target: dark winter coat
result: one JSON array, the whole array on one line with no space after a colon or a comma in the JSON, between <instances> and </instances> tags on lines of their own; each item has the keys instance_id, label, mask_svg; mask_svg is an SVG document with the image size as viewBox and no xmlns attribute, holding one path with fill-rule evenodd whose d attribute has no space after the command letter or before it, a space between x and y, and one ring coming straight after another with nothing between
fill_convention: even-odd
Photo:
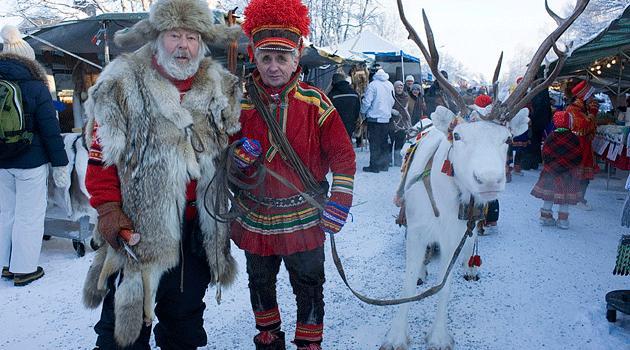
<instances>
[{"instance_id":1,"label":"dark winter coat","mask_svg":"<svg viewBox=\"0 0 630 350\"><path fill-rule=\"evenodd\" d=\"M424 97L426 105L426 114L430 117L432 113L436 110L437 106L447 106L447 101L450 110L457 114L458 112L456 103L450 98L446 92L442 89L436 80L429 88L425 94Z\"/></svg>"},{"instance_id":2,"label":"dark winter coat","mask_svg":"<svg viewBox=\"0 0 630 350\"><path fill-rule=\"evenodd\" d=\"M18 82L22 95L24 112L27 116L27 129L33 133L32 145L24 152L14 157L0 160L0 169L7 169L12 168L25 169L35 168L49 162L53 166L64 166L69 162L64 147L59 124L47 85L47 81L44 68L35 61L15 55L2 53L0 57L0 79Z\"/></svg>"},{"instance_id":3,"label":"dark winter coat","mask_svg":"<svg viewBox=\"0 0 630 350\"><path fill-rule=\"evenodd\" d=\"M422 100L422 96L420 95L416 97L415 95L411 94L409 99L408 110L411 118L411 122L412 126L416 124L422 117L425 113L424 112L424 105Z\"/></svg>"},{"instance_id":4,"label":"dark winter coat","mask_svg":"<svg viewBox=\"0 0 630 350\"><path fill-rule=\"evenodd\" d=\"M358 95L347 81L341 81L332 85L332 88L328 94L329 97L340 115L346 130L351 139L355 128L356 122L359 116L360 106L360 100Z\"/></svg>"}]
</instances>

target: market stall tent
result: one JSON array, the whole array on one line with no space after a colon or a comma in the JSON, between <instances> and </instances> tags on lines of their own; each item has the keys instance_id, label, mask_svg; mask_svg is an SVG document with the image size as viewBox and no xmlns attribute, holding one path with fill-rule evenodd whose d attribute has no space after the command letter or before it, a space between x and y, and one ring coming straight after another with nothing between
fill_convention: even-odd
<instances>
[{"instance_id":1,"label":"market stall tent","mask_svg":"<svg viewBox=\"0 0 630 350\"><path fill-rule=\"evenodd\" d=\"M384 69L390 73L396 73L396 67L400 67L400 76L396 77L402 80L406 74L413 74L419 77L421 72L419 58L408 53L404 49L368 30L364 30L356 36L339 43L326 47L327 51L334 53L338 52L342 55L348 56L353 54L356 55L361 54L374 56L374 61L381 63L389 64L393 67L389 69L384 65Z\"/></svg>"},{"instance_id":2,"label":"market stall tent","mask_svg":"<svg viewBox=\"0 0 630 350\"><path fill-rule=\"evenodd\" d=\"M618 18L614 19L609 25L591 39L573 50L570 57L566 61L561 71L558 79L577 77L590 80L593 85L607 89L615 94L621 94L630 91L630 70L625 67L630 64L630 4ZM557 62L552 62L550 68L554 67Z\"/></svg>"}]
</instances>

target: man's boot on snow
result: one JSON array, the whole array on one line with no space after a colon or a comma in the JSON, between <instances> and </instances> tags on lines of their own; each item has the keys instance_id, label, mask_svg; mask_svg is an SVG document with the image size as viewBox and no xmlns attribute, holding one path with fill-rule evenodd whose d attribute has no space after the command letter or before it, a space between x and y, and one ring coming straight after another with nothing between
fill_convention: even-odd
<instances>
[{"instance_id":1,"label":"man's boot on snow","mask_svg":"<svg viewBox=\"0 0 630 350\"><path fill-rule=\"evenodd\" d=\"M285 336L284 332L280 331L262 331L257 335L253 339L255 346L255 350L286 350L285 341Z\"/></svg>"}]
</instances>

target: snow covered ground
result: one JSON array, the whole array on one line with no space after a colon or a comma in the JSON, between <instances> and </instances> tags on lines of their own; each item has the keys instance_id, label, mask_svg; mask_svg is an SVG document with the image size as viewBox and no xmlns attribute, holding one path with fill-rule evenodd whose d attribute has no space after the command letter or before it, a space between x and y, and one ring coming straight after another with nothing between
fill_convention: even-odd
<instances>
[{"instance_id":1,"label":"snow covered ground","mask_svg":"<svg viewBox=\"0 0 630 350\"><path fill-rule=\"evenodd\" d=\"M630 316L618 313L618 321L612 325L605 320L605 293L615 289L630 289L630 277L612 276L618 240L621 234L628 231L619 225L619 215L626 194L623 188L627 173L621 171L606 190L605 176L599 176L590 186L587 197L595 210L587 212L571 208L571 229L543 228L538 225L540 201L530 196L529 192L538 177L538 171L526 171L524 177L515 177L500 198L499 235L481 237L479 247L483 262L480 282L466 282L461 276L461 269L454 269L455 276L449 312L449 325L458 349L630 349ZM55 238L44 243L40 263L46 271L46 277L26 287L16 288L8 281L0 281L0 349L92 349L95 338L92 328L99 316L99 311L84 309L79 298L83 280L93 255L90 251L82 258L77 258L69 240ZM379 174L364 173L359 169L367 164L367 152L359 150L355 203L360 203L353 211L354 220L338 235L338 247L353 287L373 297L392 298L397 296L402 284L404 265L404 230L395 225L393 216L398 212L390 201L399 178L398 168ZM324 349L341 350L378 349L395 309L364 304L352 296L343 284L334 267L327 244L325 299L326 308ZM251 339L255 333L248 295L243 253L235 248L234 253L242 268L237 282L230 290L223 290L223 304L216 305L213 289L207 292L205 324L209 337L208 349L253 349ZM425 349L424 339L435 313L436 297L413 304L410 315L411 349ZM290 338L294 330L295 308L287 274L283 270L279 277L278 294L285 330ZM436 283L435 262L429 266L430 284Z\"/></svg>"}]
</instances>

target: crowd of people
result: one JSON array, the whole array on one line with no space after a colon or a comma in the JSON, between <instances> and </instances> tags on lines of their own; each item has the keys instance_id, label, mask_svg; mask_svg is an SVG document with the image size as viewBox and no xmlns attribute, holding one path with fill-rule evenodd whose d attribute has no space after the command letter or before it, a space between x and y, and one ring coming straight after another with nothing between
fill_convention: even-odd
<instances>
[{"instance_id":1,"label":"crowd of people","mask_svg":"<svg viewBox=\"0 0 630 350\"><path fill-rule=\"evenodd\" d=\"M87 307L101 307L101 316L95 327L97 349L148 349L152 327L157 346L166 349L191 349L207 345L208 339L203 327L204 298L208 285L229 285L235 277L235 262L230 251L230 240L245 252L251 307L257 333L252 340L257 350L281 350L287 348L276 293L276 279L282 262L286 266L296 299L297 317L293 342L300 350L320 350L324 329L324 234L335 234L343 228L352 205L355 161L352 139L365 126L369 143L369 164L361 170L373 174L404 166L402 151L409 129L428 120L439 105L456 111L456 107L436 80L426 89L411 75L395 82L384 69L376 69L364 91L356 92L345 73L334 73L328 95L301 80L300 58L310 21L307 8L298 0L253 0L248 4L242 29L250 41L249 54L255 67L242 92L240 80L211 58L205 42L229 37L228 30L213 22L206 3L200 0L156 0L148 17L114 37L119 46L142 46L135 52L117 57L101 73L87 100L89 158L86 185L98 215L95 241L101 244L86 279L83 297ZM0 81L17 82L27 117L28 145L10 154L3 149L0 166L0 258L3 277L22 287L44 276L44 270L37 265L43 233L49 166L55 186L65 187L69 180L65 167L68 162L43 68L35 60L34 52L13 27L2 30L4 45L0 60ZM596 126L597 102L593 98L594 89L583 80L566 91L570 100L565 110L557 106L553 119L550 97L544 90L530 105L531 130L512 139L505 176L522 173L543 163L542 173L531 194L543 200L540 216L540 225L568 228L568 205L576 205L589 210L585 192L597 169L591 144ZM231 208L239 214L229 223L218 218L223 208L199 204L209 190L217 192L217 160L225 149L232 150L227 159L235 165L239 185ZM483 108L494 102L486 89L468 90L471 103ZM482 230L496 230L500 204L496 201L490 203ZM124 231L138 231L142 238L130 260L129 246L119 234ZM151 293L158 322L153 328L145 297ZM256 180L262 166L276 175ZM291 15L277 13L279 5ZM555 219L551 208L560 205ZM332 184L325 179L332 171Z\"/></svg>"}]
</instances>

